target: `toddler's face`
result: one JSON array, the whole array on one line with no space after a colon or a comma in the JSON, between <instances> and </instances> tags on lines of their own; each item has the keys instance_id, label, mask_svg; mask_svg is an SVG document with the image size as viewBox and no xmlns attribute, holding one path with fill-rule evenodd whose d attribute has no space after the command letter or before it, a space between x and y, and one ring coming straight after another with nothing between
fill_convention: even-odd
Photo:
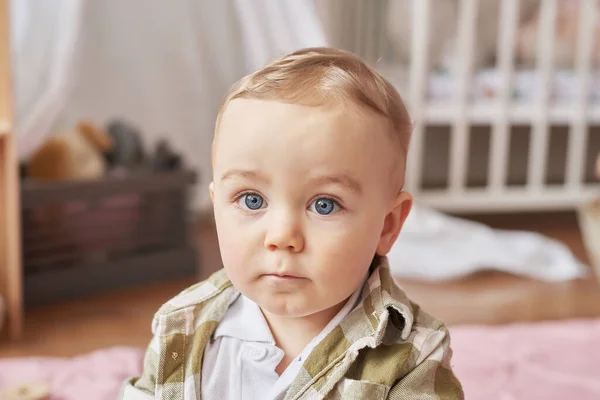
<instances>
[{"instance_id":1,"label":"toddler's face","mask_svg":"<svg viewBox=\"0 0 600 400\"><path fill-rule=\"evenodd\" d=\"M359 119L356 109L339 107L308 107L271 101L237 99L230 102L222 118L215 148L211 188L222 261L232 283L245 295L274 315L298 317L314 314L340 305L354 292L365 276L375 252L386 254L398 234L388 216L398 199L389 189L394 147L387 136L385 119L363 113ZM400 196L404 200L399 225L404 221L410 207L410 197L406 193Z\"/></svg>"}]
</instances>

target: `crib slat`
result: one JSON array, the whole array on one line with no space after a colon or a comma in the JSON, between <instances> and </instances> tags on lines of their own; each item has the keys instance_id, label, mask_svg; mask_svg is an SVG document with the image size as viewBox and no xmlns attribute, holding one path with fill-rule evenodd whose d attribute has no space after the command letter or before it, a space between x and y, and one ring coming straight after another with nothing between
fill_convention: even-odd
<instances>
[{"instance_id":1,"label":"crib slat","mask_svg":"<svg viewBox=\"0 0 600 400\"><path fill-rule=\"evenodd\" d=\"M514 47L518 17L518 0L503 0L501 8L498 36L499 44L497 52L498 68L501 74L501 79L497 105L498 111L497 118L493 126L492 139L490 150L490 165L488 177L489 187L492 192L501 192L505 185L508 163L508 147L510 135L509 124L509 110L512 94L512 81L514 73Z\"/></svg>"},{"instance_id":2,"label":"crib slat","mask_svg":"<svg viewBox=\"0 0 600 400\"><path fill-rule=\"evenodd\" d=\"M420 191L422 172L424 124L424 113L426 98L428 67L429 62L427 49L429 38L430 10L430 0L412 0L411 56L410 71L410 111L414 124L414 128L411 140L409 155L407 162L406 187L409 191L415 194Z\"/></svg>"},{"instance_id":3,"label":"crib slat","mask_svg":"<svg viewBox=\"0 0 600 400\"><path fill-rule=\"evenodd\" d=\"M469 134L468 105L471 84L472 66L478 0L462 0L460 6L460 11L458 25L459 64L457 74L458 82L457 105L457 111L451 135L450 172L450 190L455 193L464 191L465 187L466 169L468 154L468 140Z\"/></svg>"},{"instance_id":4,"label":"crib slat","mask_svg":"<svg viewBox=\"0 0 600 400\"><path fill-rule=\"evenodd\" d=\"M537 41L537 95L533 127L530 144L528 166L528 188L532 191L540 191L543 187L545 175L549 133L548 112L550 97L550 90L552 83L554 40L555 23L557 7L556 0L545 0L540 3L540 20Z\"/></svg>"},{"instance_id":5,"label":"crib slat","mask_svg":"<svg viewBox=\"0 0 600 400\"><path fill-rule=\"evenodd\" d=\"M585 147L587 139L587 125L586 121L588 112L591 60L595 28L596 0L582 0L580 8L578 42L577 55L575 64L575 68L579 85L575 102L576 108L576 113L571 123L567 159L566 182L569 190L578 191L581 189L585 165Z\"/></svg>"}]
</instances>

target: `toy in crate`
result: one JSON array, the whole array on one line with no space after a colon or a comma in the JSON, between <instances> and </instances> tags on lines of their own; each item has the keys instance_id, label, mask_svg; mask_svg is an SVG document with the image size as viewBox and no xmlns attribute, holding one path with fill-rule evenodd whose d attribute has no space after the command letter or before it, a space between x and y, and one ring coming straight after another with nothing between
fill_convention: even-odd
<instances>
[{"instance_id":1,"label":"toy in crate","mask_svg":"<svg viewBox=\"0 0 600 400\"><path fill-rule=\"evenodd\" d=\"M596 277L600 280L600 194L598 197L584 204L579 210L579 221L584 243L592 265L595 271ZM600 180L600 154L596 161L596 175Z\"/></svg>"},{"instance_id":2,"label":"toy in crate","mask_svg":"<svg viewBox=\"0 0 600 400\"><path fill-rule=\"evenodd\" d=\"M141 136L133 126L122 121L113 121L104 129L89 122L81 123L71 130L54 135L24 165L25 177L22 186L23 260L25 301L29 305L62 299L195 272L197 257L193 240L188 233L188 210L187 191L196 179L195 173L184 169L180 156L173 152L165 141L159 142L154 153L149 155L144 152Z\"/></svg>"}]
</instances>

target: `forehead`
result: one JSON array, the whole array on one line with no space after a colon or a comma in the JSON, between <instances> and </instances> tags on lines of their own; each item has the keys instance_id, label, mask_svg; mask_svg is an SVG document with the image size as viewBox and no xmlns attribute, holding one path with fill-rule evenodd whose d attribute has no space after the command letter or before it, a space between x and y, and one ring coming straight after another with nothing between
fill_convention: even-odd
<instances>
[{"instance_id":1,"label":"forehead","mask_svg":"<svg viewBox=\"0 0 600 400\"><path fill-rule=\"evenodd\" d=\"M350 105L312 107L273 101L249 99L234 99L225 109L220 123L214 157L214 165L215 173L230 168L259 168L274 172L280 169L288 171L300 172L308 170L317 171L322 169L324 173L342 172L366 175L364 169L376 170L390 168L394 156L388 131L389 127L386 119Z\"/></svg>"}]
</instances>

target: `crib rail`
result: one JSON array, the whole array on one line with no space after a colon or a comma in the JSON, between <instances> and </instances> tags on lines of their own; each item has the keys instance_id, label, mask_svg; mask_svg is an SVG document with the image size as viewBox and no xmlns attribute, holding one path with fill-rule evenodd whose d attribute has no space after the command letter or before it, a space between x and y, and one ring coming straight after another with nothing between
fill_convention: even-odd
<instances>
[{"instance_id":1,"label":"crib rail","mask_svg":"<svg viewBox=\"0 0 600 400\"><path fill-rule=\"evenodd\" d=\"M415 124L407 168L406 186L419 202L452 212L554 210L575 208L600 194L600 186L592 173L595 157L600 151L600 100L592 102L592 87L599 74L591 67L597 21L597 0L580 0L576 52L572 78L573 96L567 101L557 101L553 89L559 72L554 64L556 25L560 0L540 1L535 64L531 71L535 84L526 101L515 98L515 83L522 72L516 64L515 47L520 20L520 0L499 0L497 49L494 73L497 90L492 98L480 99L473 94L480 71L473 68L474 50L478 35L476 22L481 5L487 0L459 0L455 35L457 56L452 71L452 99L445 102L431 96L432 77L435 73L430 66L428 46L431 46L432 16L436 6L435 0L333 0L328 3L334 10L327 21L333 45L356 52L373 64L396 85L406 100ZM385 29L389 1L409 1L411 30L409 61L403 61ZM474 149L476 127L488 127L487 148ZM436 164L437 174L444 173L444 184L431 183L432 164ZM441 125L449 130L449 141L442 143L436 136ZM515 126L527 127L527 137L516 137ZM515 157L525 159L520 172L514 171ZM555 131L563 128L566 141L555 141ZM434 154L445 152L446 164L437 163ZM473 174L480 176L480 182L473 186L471 178ZM478 165L486 171L473 171L473 165ZM515 149L515 142L524 143Z\"/></svg>"},{"instance_id":2,"label":"crib rail","mask_svg":"<svg viewBox=\"0 0 600 400\"><path fill-rule=\"evenodd\" d=\"M576 108L571 120L571 139L568 150L567 180L568 190L572 192L577 192L580 188L580 183L582 180L584 168L583 156L587 140L586 129L586 120L589 108L590 67L593 44L595 19L597 14L594 9L597 5L595 0L584 0L580 11L579 22L579 27L578 54L575 67L579 78L578 94L576 101Z\"/></svg>"}]
</instances>

